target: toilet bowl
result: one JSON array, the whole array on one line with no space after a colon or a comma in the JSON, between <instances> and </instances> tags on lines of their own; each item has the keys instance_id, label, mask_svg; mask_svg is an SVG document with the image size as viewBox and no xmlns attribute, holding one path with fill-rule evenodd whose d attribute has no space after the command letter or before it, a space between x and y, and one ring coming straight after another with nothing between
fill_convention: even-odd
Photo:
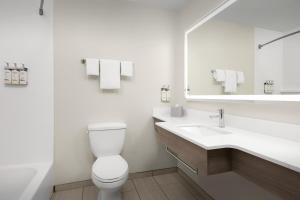
<instances>
[{"instance_id":1,"label":"toilet bowl","mask_svg":"<svg viewBox=\"0 0 300 200\"><path fill-rule=\"evenodd\" d=\"M121 200L121 187L124 185L128 178L128 164L121 156L117 155L115 156L107 156L98 158L94 164L93 163L92 172L92 179L94 184L100 189L98 197L98 200Z\"/></svg>"},{"instance_id":2,"label":"toilet bowl","mask_svg":"<svg viewBox=\"0 0 300 200\"><path fill-rule=\"evenodd\" d=\"M122 123L98 123L96 124L92 124L88 126L88 129L91 147L93 153L97 158L92 167L92 172L91 176L92 180L95 185L99 190L98 196L98 200L121 200L121 188L126 182L128 178L128 165L126 161L120 154L124 145L126 124Z\"/></svg>"}]
</instances>

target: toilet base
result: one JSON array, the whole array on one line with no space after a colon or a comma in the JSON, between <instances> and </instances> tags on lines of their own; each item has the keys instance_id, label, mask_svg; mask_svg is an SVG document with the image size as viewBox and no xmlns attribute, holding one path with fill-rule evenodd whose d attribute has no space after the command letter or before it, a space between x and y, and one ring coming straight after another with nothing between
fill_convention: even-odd
<instances>
[{"instance_id":1,"label":"toilet base","mask_svg":"<svg viewBox=\"0 0 300 200\"><path fill-rule=\"evenodd\" d=\"M110 189L106 189L102 190L99 190L98 195L98 200L122 200L122 198L121 191L118 189L119 190L113 189L114 190Z\"/></svg>"}]
</instances>

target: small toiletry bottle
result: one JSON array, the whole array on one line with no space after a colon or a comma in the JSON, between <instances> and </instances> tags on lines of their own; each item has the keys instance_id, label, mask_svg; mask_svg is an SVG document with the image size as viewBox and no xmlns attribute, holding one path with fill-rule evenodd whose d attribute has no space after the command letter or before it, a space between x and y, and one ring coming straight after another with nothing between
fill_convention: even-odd
<instances>
[{"instance_id":1,"label":"small toiletry bottle","mask_svg":"<svg viewBox=\"0 0 300 200\"><path fill-rule=\"evenodd\" d=\"M28 68L25 68L25 66L23 63L22 66L20 70L20 85L27 85L28 83Z\"/></svg>"},{"instance_id":2,"label":"small toiletry bottle","mask_svg":"<svg viewBox=\"0 0 300 200\"><path fill-rule=\"evenodd\" d=\"M269 89L269 93L272 94L274 93L274 81L272 81L274 80L270 81Z\"/></svg>"},{"instance_id":3,"label":"small toiletry bottle","mask_svg":"<svg viewBox=\"0 0 300 200\"><path fill-rule=\"evenodd\" d=\"M268 94L267 93L268 88L267 90L268 85L267 87L267 82L265 82L264 85L264 94Z\"/></svg>"},{"instance_id":4,"label":"small toiletry bottle","mask_svg":"<svg viewBox=\"0 0 300 200\"><path fill-rule=\"evenodd\" d=\"M166 102L167 100L167 93L165 85L161 88L161 102Z\"/></svg>"},{"instance_id":5,"label":"small toiletry bottle","mask_svg":"<svg viewBox=\"0 0 300 200\"><path fill-rule=\"evenodd\" d=\"M12 84L15 85L19 85L19 74L20 74L16 63L11 67L12 69Z\"/></svg>"},{"instance_id":6,"label":"small toiletry bottle","mask_svg":"<svg viewBox=\"0 0 300 200\"><path fill-rule=\"evenodd\" d=\"M9 84L8 85L12 83L12 72L10 68L9 63L6 63L5 70L5 76L4 80L5 84Z\"/></svg>"},{"instance_id":7,"label":"small toiletry bottle","mask_svg":"<svg viewBox=\"0 0 300 200\"><path fill-rule=\"evenodd\" d=\"M168 87L166 89L166 101L169 102L170 102L171 98L171 90L169 84Z\"/></svg>"},{"instance_id":8,"label":"small toiletry bottle","mask_svg":"<svg viewBox=\"0 0 300 200\"><path fill-rule=\"evenodd\" d=\"M265 82L264 85L264 93L267 94L273 94L274 90L274 81L270 80L269 80Z\"/></svg>"}]
</instances>

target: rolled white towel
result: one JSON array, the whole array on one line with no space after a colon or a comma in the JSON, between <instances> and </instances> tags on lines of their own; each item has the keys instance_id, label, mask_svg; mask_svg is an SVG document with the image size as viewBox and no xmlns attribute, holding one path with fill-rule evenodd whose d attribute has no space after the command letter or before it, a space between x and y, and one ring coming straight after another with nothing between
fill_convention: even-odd
<instances>
[{"instance_id":1,"label":"rolled white towel","mask_svg":"<svg viewBox=\"0 0 300 200\"><path fill-rule=\"evenodd\" d=\"M99 76L99 71L100 71L99 67L100 67L99 63L99 59L97 59L87 58L86 61L86 74L89 76Z\"/></svg>"},{"instance_id":2,"label":"rolled white towel","mask_svg":"<svg viewBox=\"0 0 300 200\"><path fill-rule=\"evenodd\" d=\"M214 69L213 76L217 82L224 82L226 78L225 71L226 70L216 69L215 71Z\"/></svg>"},{"instance_id":3,"label":"rolled white towel","mask_svg":"<svg viewBox=\"0 0 300 200\"><path fill-rule=\"evenodd\" d=\"M224 89L225 93L233 93L237 92L237 75L236 71L228 70L225 71L226 77L226 79L224 83L225 91Z\"/></svg>"},{"instance_id":4,"label":"rolled white towel","mask_svg":"<svg viewBox=\"0 0 300 200\"><path fill-rule=\"evenodd\" d=\"M245 77L244 72L238 71L237 74L237 84L243 84L245 81Z\"/></svg>"},{"instance_id":5,"label":"rolled white towel","mask_svg":"<svg viewBox=\"0 0 300 200\"><path fill-rule=\"evenodd\" d=\"M133 62L129 61L121 61L121 76L133 77L131 76L133 76L133 66L134 66Z\"/></svg>"}]
</instances>

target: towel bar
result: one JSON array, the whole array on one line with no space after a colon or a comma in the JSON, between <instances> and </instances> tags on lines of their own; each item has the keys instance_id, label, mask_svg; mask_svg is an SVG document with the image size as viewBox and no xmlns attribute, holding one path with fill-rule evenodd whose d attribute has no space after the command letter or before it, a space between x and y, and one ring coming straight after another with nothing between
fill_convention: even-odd
<instances>
[{"instance_id":1,"label":"towel bar","mask_svg":"<svg viewBox=\"0 0 300 200\"><path fill-rule=\"evenodd\" d=\"M198 175L198 168L195 169L188 164L177 156L177 155L170 150L168 146L165 145L165 149L167 153L168 153L179 162L182 164L193 173L197 175Z\"/></svg>"}]
</instances>

